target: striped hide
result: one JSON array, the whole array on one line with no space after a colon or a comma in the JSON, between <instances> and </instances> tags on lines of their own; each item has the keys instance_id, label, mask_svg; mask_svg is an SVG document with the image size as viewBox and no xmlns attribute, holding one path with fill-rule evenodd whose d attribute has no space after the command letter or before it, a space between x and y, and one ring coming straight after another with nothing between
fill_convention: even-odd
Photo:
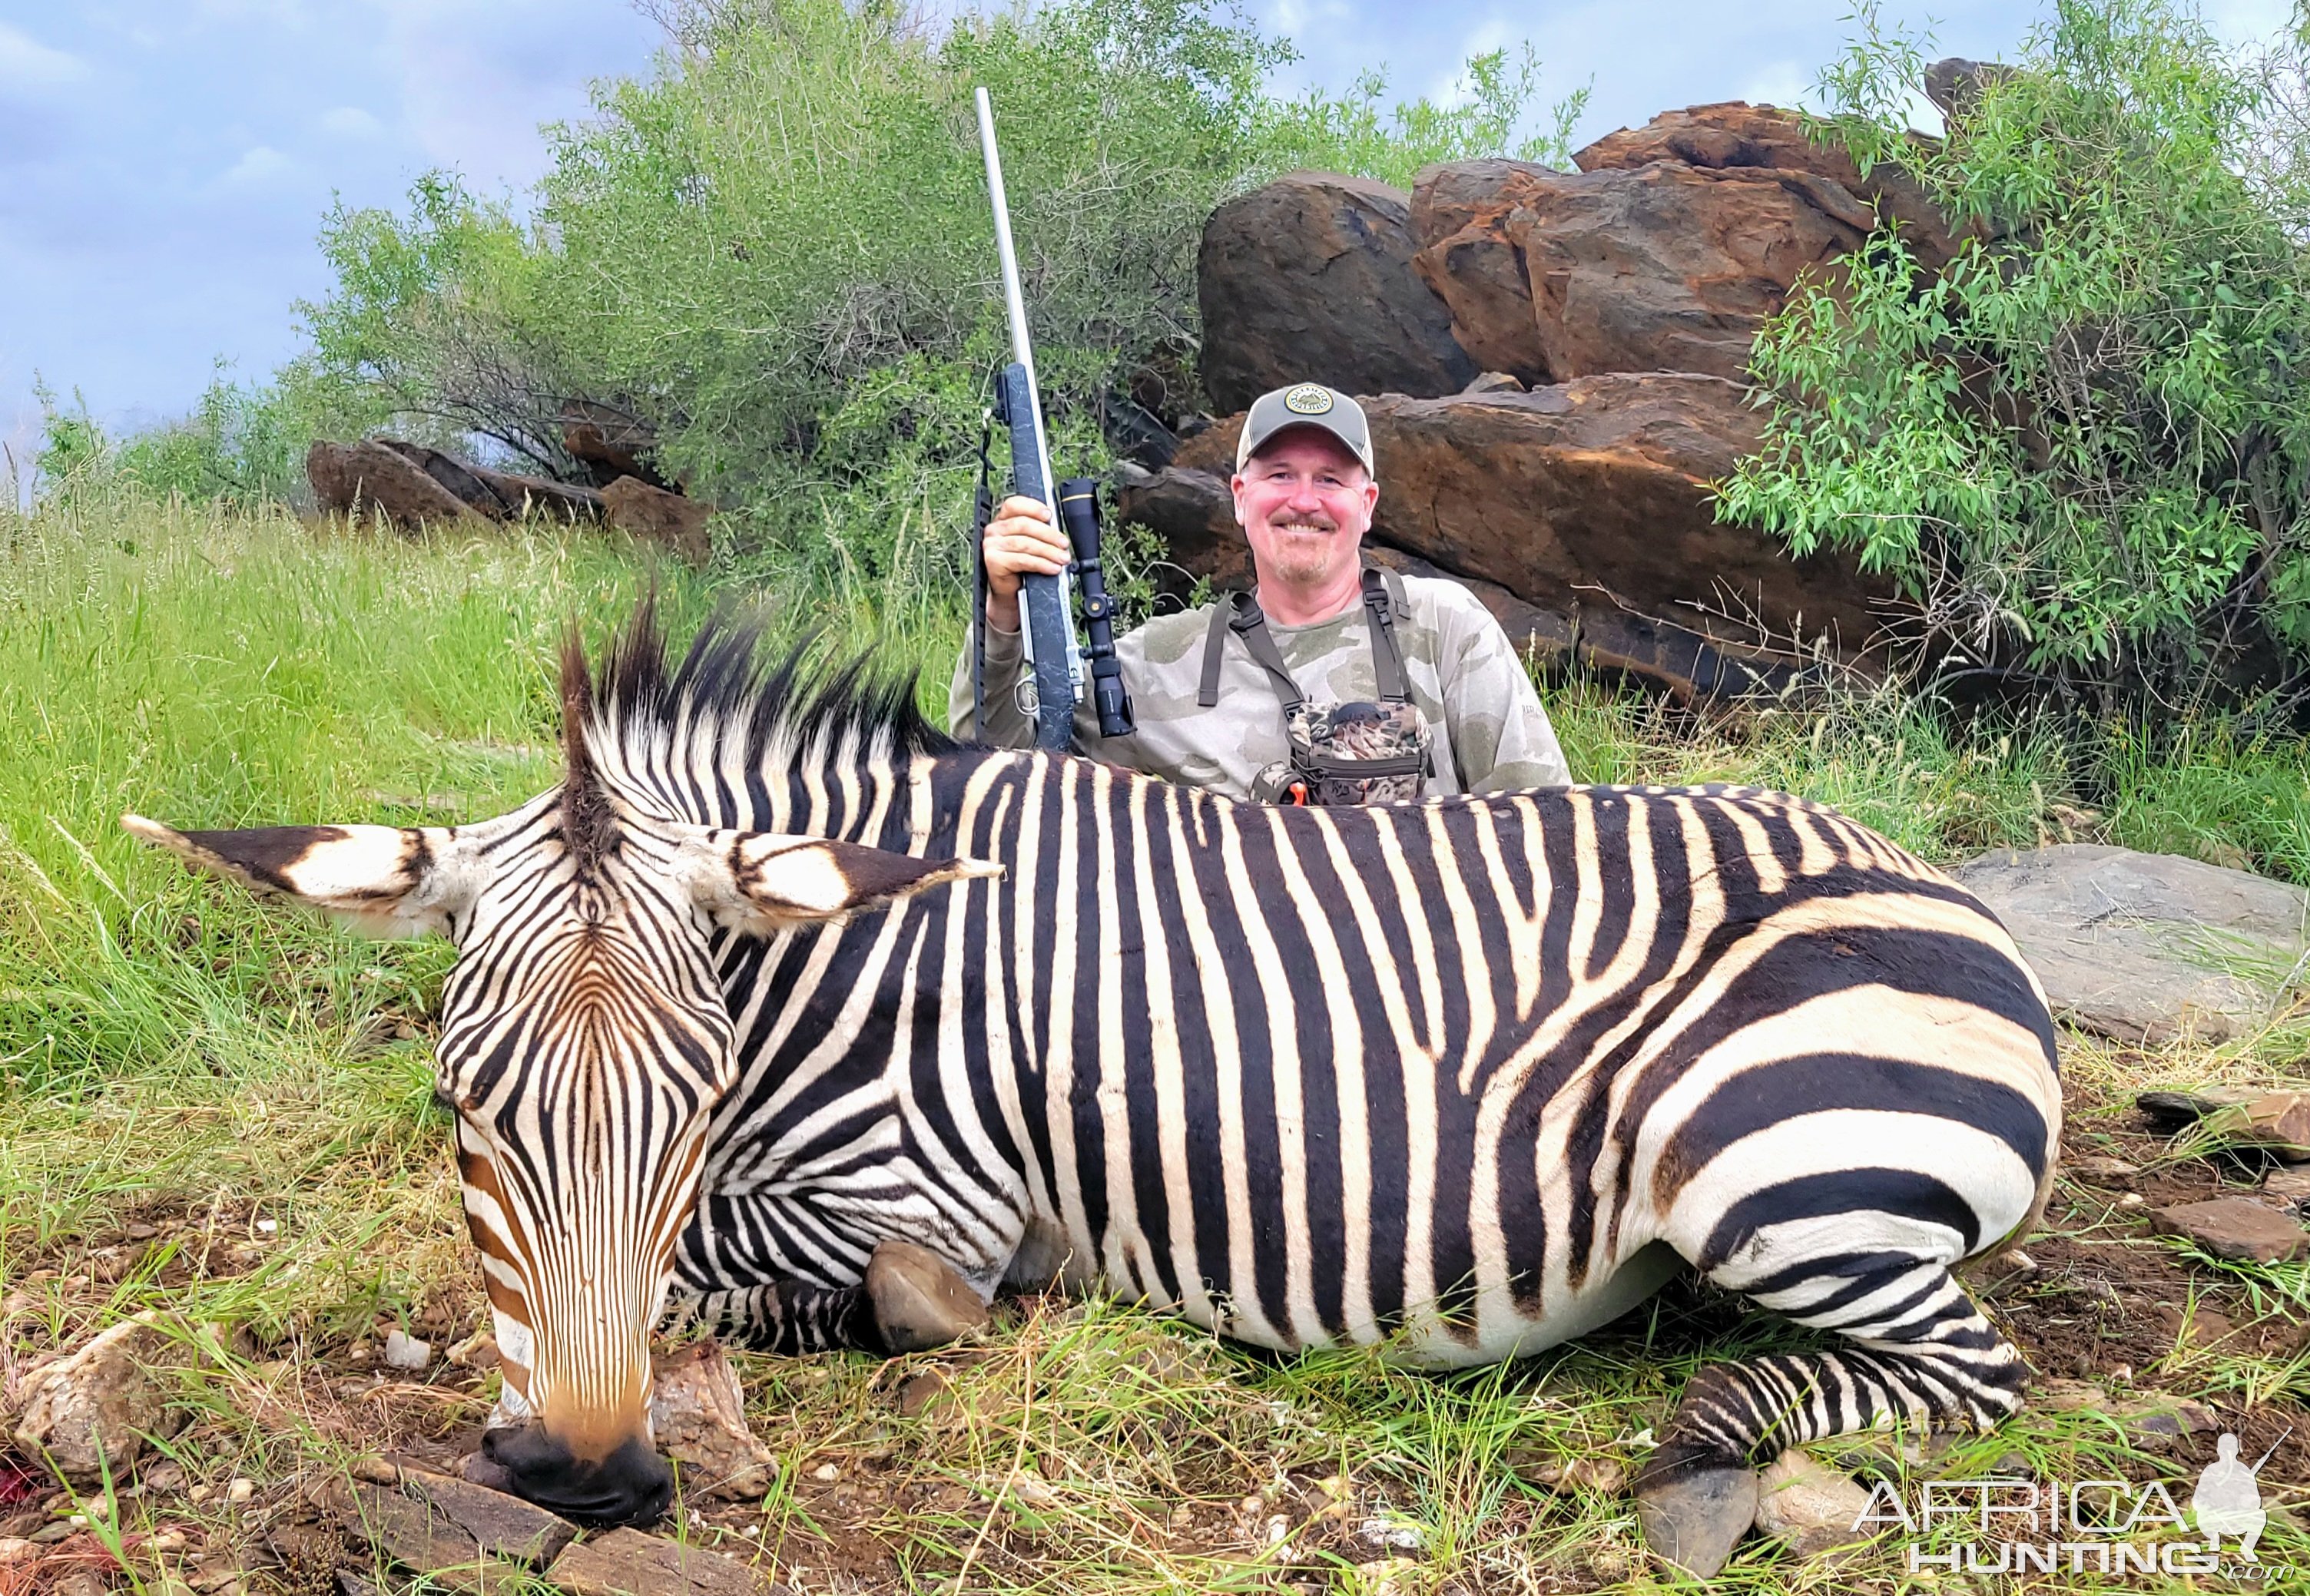
<instances>
[{"instance_id":1,"label":"striped hide","mask_svg":"<svg viewBox=\"0 0 2310 1596\"><path fill-rule=\"evenodd\" d=\"M574 651L565 664L566 780L512 815L460 828L306 828L226 834L131 824L205 869L390 930L449 934L461 956L445 994L439 1069L509 1379L502 1454L526 1495L595 1518L646 1517L663 1503L647 1425L647 1333L673 1293L729 1331L777 1350L899 1344L872 1271L890 1246L925 1248L983 1300L1007 1279L1113 1290L1267 1348L1372 1343L1411 1363L1444 1367L1524 1355L1604 1324L1684 1269L1837 1339L1832 1349L1711 1365L1689 1387L1642 1483L1657 1496L1759 1463L1789 1444L1890 1423L1993 1422L2018 1406L2025 1367L1950 1272L2031 1224L2051 1181L2062 1101L2045 997L1998 922L1943 875L1825 806L1757 789L1585 787L1354 811L1249 806L1083 760L954 745L862 669L763 668L748 627L712 622L674 663L645 611L595 678Z\"/></svg>"}]
</instances>

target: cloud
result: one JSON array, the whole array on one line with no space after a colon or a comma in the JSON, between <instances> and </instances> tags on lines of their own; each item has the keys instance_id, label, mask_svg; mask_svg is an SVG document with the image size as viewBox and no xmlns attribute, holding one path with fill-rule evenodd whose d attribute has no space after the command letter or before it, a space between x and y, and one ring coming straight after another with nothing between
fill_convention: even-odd
<instances>
[{"instance_id":1,"label":"cloud","mask_svg":"<svg viewBox=\"0 0 2310 1596\"><path fill-rule=\"evenodd\" d=\"M81 81L90 75L87 65L75 56L42 44L6 22L0 22L0 91L40 92Z\"/></svg>"},{"instance_id":2,"label":"cloud","mask_svg":"<svg viewBox=\"0 0 2310 1596\"><path fill-rule=\"evenodd\" d=\"M1779 59L1758 69L1748 80L1735 98L1791 109L1807 105L1810 99L1810 74L1793 59Z\"/></svg>"},{"instance_id":3,"label":"cloud","mask_svg":"<svg viewBox=\"0 0 2310 1596\"><path fill-rule=\"evenodd\" d=\"M248 149L234 165L217 180L221 187L252 187L267 186L297 170L300 163L270 145L259 144Z\"/></svg>"},{"instance_id":4,"label":"cloud","mask_svg":"<svg viewBox=\"0 0 2310 1596\"><path fill-rule=\"evenodd\" d=\"M383 124L373 114L363 108L352 106L341 106L331 108L319 117L318 124L322 130L341 137L364 139L373 138L383 133Z\"/></svg>"}]
</instances>

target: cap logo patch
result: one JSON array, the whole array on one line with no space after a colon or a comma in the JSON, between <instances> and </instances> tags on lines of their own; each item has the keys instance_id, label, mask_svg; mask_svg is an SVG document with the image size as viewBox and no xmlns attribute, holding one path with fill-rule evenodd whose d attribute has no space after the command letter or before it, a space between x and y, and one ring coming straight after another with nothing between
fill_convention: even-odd
<instances>
[{"instance_id":1,"label":"cap logo patch","mask_svg":"<svg viewBox=\"0 0 2310 1596\"><path fill-rule=\"evenodd\" d=\"M1326 413L1333 408L1334 401L1332 393L1321 385L1304 384L1292 388L1286 393L1282 402L1285 408L1296 414L1316 415Z\"/></svg>"}]
</instances>

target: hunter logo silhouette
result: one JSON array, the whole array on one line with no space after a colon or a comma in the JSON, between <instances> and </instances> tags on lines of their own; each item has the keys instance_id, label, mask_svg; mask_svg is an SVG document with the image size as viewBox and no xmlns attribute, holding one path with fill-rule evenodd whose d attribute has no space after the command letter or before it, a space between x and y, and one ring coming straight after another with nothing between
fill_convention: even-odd
<instances>
[{"instance_id":1,"label":"hunter logo silhouette","mask_svg":"<svg viewBox=\"0 0 2310 1596\"><path fill-rule=\"evenodd\" d=\"M2254 1546L2267 1523L2267 1514L2262 1507L2257 1477L2259 1470L2276 1449L2275 1444L2251 1468L2238 1462L2239 1442L2235 1434L2224 1433L2218 1441L2218 1459L2202 1471L2190 1500L2197 1528L2205 1535L2209 1550L2218 1552L2224 1535L2239 1538L2238 1552L2246 1561L2258 1561Z\"/></svg>"}]
</instances>

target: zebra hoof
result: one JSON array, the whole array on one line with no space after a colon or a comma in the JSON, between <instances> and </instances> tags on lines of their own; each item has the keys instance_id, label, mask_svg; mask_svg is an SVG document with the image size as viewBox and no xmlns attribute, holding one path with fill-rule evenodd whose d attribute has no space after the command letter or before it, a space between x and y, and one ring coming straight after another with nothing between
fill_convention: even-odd
<instances>
[{"instance_id":1,"label":"zebra hoof","mask_svg":"<svg viewBox=\"0 0 2310 1596\"><path fill-rule=\"evenodd\" d=\"M888 1355L894 1356L944 1346L988 1322L988 1308L956 1270L926 1249L907 1242L885 1239L874 1248L864 1277L877 1332Z\"/></svg>"},{"instance_id":2,"label":"zebra hoof","mask_svg":"<svg viewBox=\"0 0 2310 1596\"><path fill-rule=\"evenodd\" d=\"M1722 1568L1756 1518L1759 1488L1757 1470L1715 1453L1695 1452L1682 1456L1654 1454L1636 1481L1638 1522L1646 1544L1654 1554L1694 1578L1712 1579Z\"/></svg>"}]
</instances>

